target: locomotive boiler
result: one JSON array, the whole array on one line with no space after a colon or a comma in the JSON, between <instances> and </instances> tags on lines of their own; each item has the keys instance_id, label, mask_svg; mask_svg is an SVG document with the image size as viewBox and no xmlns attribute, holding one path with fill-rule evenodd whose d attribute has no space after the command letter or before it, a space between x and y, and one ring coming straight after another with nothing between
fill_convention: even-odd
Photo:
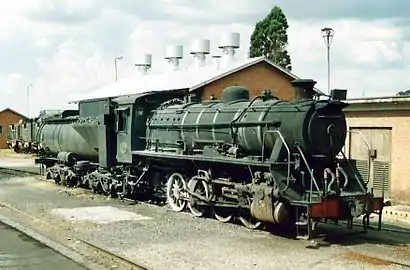
<instances>
[{"instance_id":1,"label":"locomotive boiler","mask_svg":"<svg viewBox=\"0 0 410 270\"><path fill-rule=\"evenodd\" d=\"M273 150L275 142L279 142L277 138L277 133L271 133L266 136L266 130L279 130L294 153L297 144L309 155L320 155L333 156L341 151L345 142L347 129L345 118L342 109L345 105L341 103L317 102L310 100L285 101L273 98L268 91L262 95L249 100L249 91L245 87L237 86L232 86L223 90L222 100L202 103L190 103L167 106L156 111L153 115L148 126L151 142L158 140L160 145L167 145L171 150L182 141L188 151L197 143L213 143L222 142L238 146L241 154L245 156L261 155L262 151L269 153ZM314 80L302 81L307 92L313 90ZM156 145L152 144L150 149L154 149Z\"/></svg>"}]
</instances>

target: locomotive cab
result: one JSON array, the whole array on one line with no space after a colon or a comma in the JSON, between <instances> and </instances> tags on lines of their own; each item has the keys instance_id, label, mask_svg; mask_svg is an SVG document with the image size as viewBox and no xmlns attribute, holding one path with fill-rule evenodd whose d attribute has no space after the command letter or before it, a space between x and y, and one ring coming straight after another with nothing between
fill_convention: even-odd
<instances>
[{"instance_id":1,"label":"locomotive cab","mask_svg":"<svg viewBox=\"0 0 410 270\"><path fill-rule=\"evenodd\" d=\"M116 157L118 163L132 163L132 156L131 152L133 149L137 149L144 145L141 134L145 121L144 113L141 107L136 104L136 99L127 97L129 98L119 98L115 100L118 105L115 109L115 130L117 138L116 142L117 144L117 150Z\"/></svg>"},{"instance_id":2,"label":"locomotive cab","mask_svg":"<svg viewBox=\"0 0 410 270\"><path fill-rule=\"evenodd\" d=\"M132 151L144 149L146 144L146 123L151 115L153 110L160 106L163 102L177 98L182 98L186 95L185 91L177 90L173 91L163 91L147 92L139 94L124 96L113 99L116 104L115 113L115 129L117 140L117 152L116 157L118 163L123 163L131 164L133 159Z\"/></svg>"}]
</instances>

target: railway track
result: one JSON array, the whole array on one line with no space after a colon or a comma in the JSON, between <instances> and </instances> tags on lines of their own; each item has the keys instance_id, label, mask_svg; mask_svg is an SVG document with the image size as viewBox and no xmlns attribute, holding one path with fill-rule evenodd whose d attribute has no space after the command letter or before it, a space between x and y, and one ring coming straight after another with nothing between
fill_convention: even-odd
<instances>
[{"instance_id":1,"label":"railway track","mask_svg":"<svg viewBox=\"0 0 410 270\"><path fill-rule=\"evenodd\" d=\"M40 171L37 172L18 169L10 168L4 168L0 167L0 174L3 174L2 173L15 176L40 175ZM388 228L382 226L381 230L387 232L391 232L405 234L409 234L410 232L409 230ZM137 201L127 198L123 198L123 200L131 202L136 203ZM338 225L334 224L337 226L346 226L347 224L346 222L342 221ZM355 226L361 226L363 225L359 222L353 222L354 227ZM367 229L370 230L377 230L376 226L371 226ZM77 187L77 189L80 189L86 191L91 191L89 190L81 187ZM53 183L55 181L43 179L47 182ZM153 205L161 207L160 205L147 203L147 204ZM147 202L139 202L138 200L138 203L145 203Z\"/></svg>"},{"instance_id":2,"label":"railway track","mask_svg":"<svg viewBox=\"0 0 410 270\"><path fill-rule=\"evenodd\" d=\"M81 250L84 256L87 257L91 256L95 258L102 259L102 261L98 261L99 264L103 264L106 267L118 269L127 269L144 270L148 269L146 266L132 261L120 255L116 254L89 241L72 234L66 234L62 238L61 233L57 242L58 242L71 249L77 252ZM49 230L62 231L61 224L53 224L52 222L43 220L31 215L4 202L0 202L0 207L25 217L32 222L37 224L41 224ZM22 170L6 168L0 168L0 174L3 174L15 176L40 175L39 173L29 172ZM75 243L75 248L73 247L72 243Z\"/></svg>"},{"instance_id":3,"label":"railway track","mask_svg":"<svg viewBox=\"0 0 410 270\"><path fill-rule=\"evenodd\" d=\"M37 175L40 175L40 172L37 172L25 170L21 169L9 168L0 167L0 174L3 174L17 176Z\"/></svg>"}]
</instances>

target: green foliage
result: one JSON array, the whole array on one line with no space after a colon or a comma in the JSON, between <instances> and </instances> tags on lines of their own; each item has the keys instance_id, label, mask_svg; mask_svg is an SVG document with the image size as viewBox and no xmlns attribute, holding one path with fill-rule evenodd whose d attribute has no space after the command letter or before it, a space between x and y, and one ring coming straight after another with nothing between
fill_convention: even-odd
<instances>
[{"instance_id":1,"label":"green foliage","mask_svg":"<svg viewBox=\"0 0 410 270\"><path fill-rule=\"evenodd\" d=\"M264 56L273 62L286 69L291 70L291 60L287 50L288 41L287 30L289 26L285 15L280 7L275 6L265 18L257 23L251 36L250 56L255 57Z\"/></svg>"},{"instance_id":2,"label":"green foliage","mask_svg":"<svg viewBox=\"0 0 410 270\"><path fill-rule=\"evenodd\" d=\"M396 92L396 96L406 96L410 95L410 90L404 90L406 91L401 91L397 93Z\"/></svg>"}]
</instances>

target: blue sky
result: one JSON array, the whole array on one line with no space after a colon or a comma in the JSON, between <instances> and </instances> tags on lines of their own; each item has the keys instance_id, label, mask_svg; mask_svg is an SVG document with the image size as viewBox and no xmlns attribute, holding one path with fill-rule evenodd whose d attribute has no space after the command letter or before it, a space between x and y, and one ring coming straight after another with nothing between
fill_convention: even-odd
<instances>
[{"instance_id":1,"label":"blue sky","mask_svg":"<svg viewBox=\"0 0 410 270\"><path fill-rule=\"evenodd\" d=\"M332 48L332 87L348 89L350 97L388 95L410 88L409 68L410 52L410 21L407 13L410 8L410 1L400 0L364 0L360 1L346 0L341 1L315 0L308 1L296 0L242 0L230 1L210 0L206 1L192 0L115 0L20 0L4 2L0 13L0 86L2 93L0 107L9 107L27 114L27 103L25 87L29 82L33 84L30 94L30 115L36 115L40 109L68 108L67 101L85 94L90 89L114 82L113 58L117 55L123 55L124 59L119 62L119 78L131 76L134 69L133 64L137 56L143 53L153 53L153 69L160 70L167 62L163 59L164 45L180 44L185 46L184 65L192 61L188 51L189 43L196 38L207 38L211 40L212 51L217 52L216 43L222 31L236 31L241 33L241 47L237 52L239 57L244 57L249 49L249 39L255 23L264 17L276 3L282 7L289 21L289 50L291 54L293 71L297 76L316 79L320 88L326 90L327 82L326 49L319 29L328 25L336 30Z\"/></svg>"}]
</instances>

